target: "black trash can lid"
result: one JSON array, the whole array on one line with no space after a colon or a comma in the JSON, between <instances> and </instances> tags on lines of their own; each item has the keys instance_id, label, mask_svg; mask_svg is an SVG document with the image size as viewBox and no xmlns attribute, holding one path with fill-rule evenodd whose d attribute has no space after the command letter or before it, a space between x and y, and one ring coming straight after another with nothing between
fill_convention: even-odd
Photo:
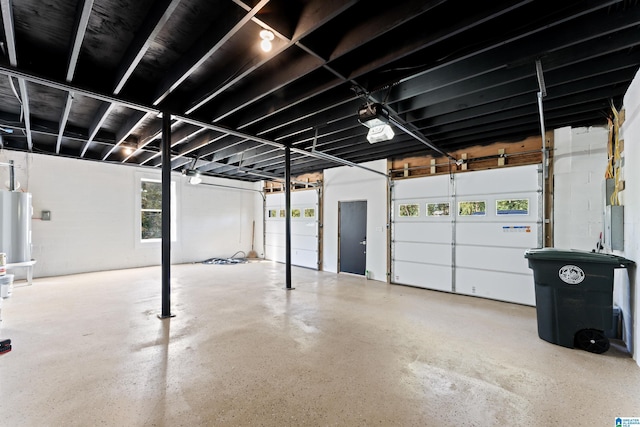
<instances>
[{"instance_id":1,"label":"black trash can lid","mask_svg":"<svg viewBox=\"0 0 640 427\"><path fill-rule=\"evenodd\" d=\"M525 258L529 259L538 260L573 262L600 263L604 264L619 265L623 267L634 264L634 261L628 259L618 255L603 253L599 253L581 250L570 249L564 250L553 248L538 248L536 249L530 249L525 252Z\"/></svg>"}]
</instances>

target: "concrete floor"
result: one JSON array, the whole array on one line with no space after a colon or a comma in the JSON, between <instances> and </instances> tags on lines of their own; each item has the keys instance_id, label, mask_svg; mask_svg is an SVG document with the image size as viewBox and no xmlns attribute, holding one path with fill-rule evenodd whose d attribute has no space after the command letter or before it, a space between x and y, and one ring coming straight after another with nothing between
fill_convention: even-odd
<instances>
[{"instance_id":1,"label":"concrete floor","mask_svg":"<svg viewBox=\"0 0 640 427\"><path fill-rule=\"evenodd\" d=\"M37 279L30 288L17 281L12 297L3 301L0 338L12 338L14 350L0 357L0 426L277 426L322 425L361 426L549 426L553 425L614 426L615 416L640 417L640 369L617 341L603 356L557 346L537 338L535 308L376 282L354 277L293 268L294 291L283 291L284 266L266 261L233 266L192 264L173 266L172 320L158 320L160 305L160 267Z\"/></svg>"}]
</instances>

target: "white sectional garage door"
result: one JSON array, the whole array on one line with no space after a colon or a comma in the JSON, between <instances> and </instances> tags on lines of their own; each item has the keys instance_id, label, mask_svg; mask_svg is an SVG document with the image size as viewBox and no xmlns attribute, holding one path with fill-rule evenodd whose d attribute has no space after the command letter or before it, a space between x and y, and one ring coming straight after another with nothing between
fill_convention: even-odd
<instances>
[{"instance_id":1,"label":"white sectional garage door","mask_svg":"<svg viewBox=\"0 0 640 427\"><path fill-rule=\"evenodd\" d=\"M319 205L318 189L296 191L291 193L291 207L292 211L291 226L291 251L292 265L300 266L314 269L318 269L319 261L319 229L318 225ZM267 194L265 204L265 258L279 262L285 262L285 193Z\"/></svg>"},{"instance_id":2,"label":"white sectional garage door","mask_svg":"<svg viewBox=\"0 0 640 427\"><path fill-rule=\"evenodd\" d=\"M541 202L541 178L538 164L448 175L443 175L395 181L392 190L392 282L425 288L483 297L535 306L535 295L532 275L523 254L529 248L540 247L542 241Z\"/></svg>"}]
</instances>

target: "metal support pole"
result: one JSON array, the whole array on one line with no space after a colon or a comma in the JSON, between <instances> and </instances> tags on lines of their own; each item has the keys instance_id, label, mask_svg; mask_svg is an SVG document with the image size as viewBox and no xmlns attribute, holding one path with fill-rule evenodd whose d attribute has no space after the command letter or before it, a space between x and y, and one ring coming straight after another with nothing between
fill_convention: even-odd
<instances>
[{"instance_id":1,"label":"metal support pole","mask_svg":"<svg viewBox=\"0 0 640 427\"><path fill-rule=\"evenodd\" d=\"M291 277L291 151L288 145L285 148L285 208L286 212L285 223L285 241L286 263L286 281L285 290L292 290Z\"/></svg>"},{"instance_id":2,"label":"metal support pole","mask_svg":"<svg viewBox=\"0 0 640 427\"><path fill-rule=\"evenodd\" d=\"M157 316L161 319L175 317L171 313L170 287L171 259L171 155L170 151L171 145L171 115L165 112L162 116L162 313Z\"/></svg>"}]
</instances>

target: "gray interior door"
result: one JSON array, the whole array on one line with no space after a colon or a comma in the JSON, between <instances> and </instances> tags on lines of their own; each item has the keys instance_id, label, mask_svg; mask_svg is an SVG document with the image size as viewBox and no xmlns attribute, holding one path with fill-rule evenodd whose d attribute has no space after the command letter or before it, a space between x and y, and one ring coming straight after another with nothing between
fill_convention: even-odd
<instances>
[{"instance_id":1,"label":"gray interior door","mask_svg":"<svg viewBox=\"0 0 640 427\"><path fill-rule=\"evenodd\" d=\"M339 232L340 250L340 272L346 272L355 274L364 275L366 268L366 235L367 201L356 201L352 202L339 202L340 226Z\"/></svg>"}]
</instances>

